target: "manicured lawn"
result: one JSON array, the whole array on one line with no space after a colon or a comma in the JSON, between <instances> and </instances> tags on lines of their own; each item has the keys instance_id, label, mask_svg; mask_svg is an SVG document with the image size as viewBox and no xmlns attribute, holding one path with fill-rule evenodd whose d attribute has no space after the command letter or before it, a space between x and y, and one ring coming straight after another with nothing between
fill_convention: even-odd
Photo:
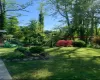
<instances>
[{"instance_id":1,"label":"manicured lawn","mask_svg":"<svg viewBox=\"0 0 100 80\"><path fill-rule=\"evenodd\" d=\"M2 56L6 56L10 54L14 51L15 48L0 48L0 58Z\"/></svg>"},{"instance_id":2,"label":"manicured lawn","mask_svg":"<svg viewBox=\"0 0 100 80\"><path fill-rule=\"evenodd\" d=\"M100 80L100 49L84 48L75 48L71 47L73 48L52 48L46 49L46 53L47 51L51 56L49 60L40 60L28 61L12 62L5 62L6 65L10 73L13 78L13 79L17 79L20 80L18 79L38 80L36 79L43 80ZM6 51L8 50L4 49L0 49L0 52L5 51L3 54L7 54ZM8 51L10 51L9 48ZM11 50L12 52L12 49Z\"/></svg>"}]
</instances>

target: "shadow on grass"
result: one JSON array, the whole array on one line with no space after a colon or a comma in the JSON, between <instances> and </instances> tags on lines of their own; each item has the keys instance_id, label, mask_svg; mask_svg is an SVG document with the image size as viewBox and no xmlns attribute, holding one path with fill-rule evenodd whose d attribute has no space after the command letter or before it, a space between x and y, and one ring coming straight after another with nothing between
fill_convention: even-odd
<instances>
[{"instance_id":1,"label":"shadow on grass","mask_svg":"<svg viewBox=\"0 0 100 80\"><path fill-rule=\"evenodd\" d=\"M63 50L58 51L60 54L55 57L59 57L57 56L62 57L64 57L62 56L67 55L75 53L75 51L76 51L81 48L76 48L72 50L67 50L63 51Z\"/></svg>"},{"instance_id":2,"label":"shadow on grass","mask_svg":"<svg viewBox=\"0 0 100 80\"><path fill-rule=\"evenodd\" d=\"M19 79L23 80L21 79L36 80L100 80L100 63L98 63L100 60L100 58L94 58L96 59L90 58L69 58L69 59L64 56L63 55L65 54L59 55L55 56L55 58L60 57L59 59L55 59L51 61L34 61L18 62L10 62L8 63L6 62L7 67L9 71L13 77L14 79L18 79L19 80Z\"/></svg>"},{"instance_id":3,"label":"shadow on grass","mask_svg":"<svg viewBox=\"0 0 100 80\"><path fill-rule=\"evenodd\" d=\"M68 80L100 80L100 75L99 77L100 71L100 64L95 63L94 61L96 61L96 59L94 60L95 59L91 59L87 61L83 59L79 58L73 58L67 59L63 57L61 60L54 60L51 64L51 65L47 67L49 67L49 71L52 71L54 75L53 75L50 77L48 78L52 78L49 80L53 79L51 80L55 79Z\"/></svg>"},{"instance_id":4,"label":"shadow on grass","mask_svg":"<svg viewBox=\"0 0 100 80\"><path fill-rule=\"evenodd\" d=\"M23 80L21 79L26 80L24 79L29 80L100 80L100 58L96 56L90 57L80 57L82 58L76 57L66 57L66 55L70 55L71 54L76 53L79 48L70 49L65 50L61 49L59 47L57 48L52 48L47 52L58 52L61 54L54 55L53 59L47 60L40 60L28 61L12 62L5 62L8 69L13 78L14 79Z\"/></svg>"}]
</instances>

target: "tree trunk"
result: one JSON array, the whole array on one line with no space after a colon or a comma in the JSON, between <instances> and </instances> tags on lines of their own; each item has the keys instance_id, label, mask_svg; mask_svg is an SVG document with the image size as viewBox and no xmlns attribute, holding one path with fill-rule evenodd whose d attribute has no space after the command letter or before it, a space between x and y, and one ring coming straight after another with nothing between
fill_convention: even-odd
<instances>
[{"instance_id":1,"label":"tree trunk","mask_svg":"<svg viewBox=\"0 0 100 80\"><path fill-rule=\"evenodd\" d=\"M90 32L91 37L93 37L94 31L94 13L92 11L91 18L91 34Z\"/></svg>"},{"instance_id":2,"label":"tree trunk","mask_svg":"<svg viewBox=\"0 0 100 80\"><path fill-rule=\"evenodd\" d=\"M3 3L1 0L0 1L0 30L4 30L5 24L5 0L4 1ZM0 33L0 37L1 39L3 34L1 33Z\"/></svg>"}]
</instances>

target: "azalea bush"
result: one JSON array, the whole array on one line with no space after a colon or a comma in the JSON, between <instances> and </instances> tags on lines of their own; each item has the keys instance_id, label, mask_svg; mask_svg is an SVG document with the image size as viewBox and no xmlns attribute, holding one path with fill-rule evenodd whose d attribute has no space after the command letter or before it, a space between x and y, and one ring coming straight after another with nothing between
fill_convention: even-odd
<instances>
[{"instance_id":1,"label":"azalea bush","mask_svg":"<svg viewBox=\"0 0 100 80\"><path fill-rule=\"evenodd\" d=\"M73 42L72 40L59 40L56 44L56 46L60 47L61 46L65 47L70 46L72 46Z\"/></svg>"}]
</instances>

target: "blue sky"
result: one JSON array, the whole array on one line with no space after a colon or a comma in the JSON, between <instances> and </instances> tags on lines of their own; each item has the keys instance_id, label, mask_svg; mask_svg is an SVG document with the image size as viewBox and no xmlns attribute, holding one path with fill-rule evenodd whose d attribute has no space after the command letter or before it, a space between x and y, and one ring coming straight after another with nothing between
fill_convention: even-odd
<instances>
[{"instance_id":1,"label":"blue sky","mask_svg":"<svg viewBox=\"0 0 100 80\"><path fill-rule=\"evenodd\" d=\"M33 19L38 20L39 10L38 11L39 6L39 2L38 1L34 2L33 6L28 7L27 10L31 12L22 12L22 11L18 13L24 14L22 15L26 15L28 16L24 16L18 17L19 23L20 21L19 25L24 26L22 25L26 25L30 22L29 21ZM54 18L53 16L49 16L51 15L47 13L44 17L44 27L45 25L44 29L47 30L51 30L52 29L56 26L60 24L59 21L58 23L59 18ZM15 0L18 1L20 3L24 3L28 1L29 0ZM47 10L47 12L48 12L48 11ZM58 17L59 17L59 16L58 15Z\"/></svg>"}]
</instances>

